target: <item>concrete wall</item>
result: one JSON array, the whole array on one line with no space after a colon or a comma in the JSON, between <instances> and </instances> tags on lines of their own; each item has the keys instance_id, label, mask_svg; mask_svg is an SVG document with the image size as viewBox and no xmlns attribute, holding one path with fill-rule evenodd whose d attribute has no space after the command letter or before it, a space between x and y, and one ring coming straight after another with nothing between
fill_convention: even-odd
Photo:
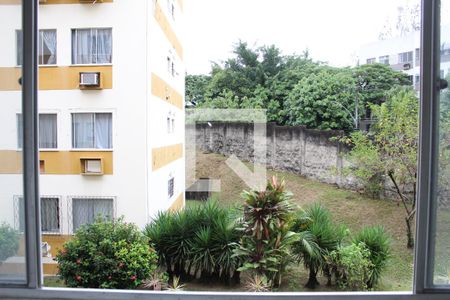
<instances>
[{"instance_id":1,"label":"concrete wall","mask_svg":"<svg viewBox=\"0 0 450 300\"><path fill-rule=\"evenodd\" d=\"M342 175L343 168L349 164L343 156L347 150L341 143L329 140L333 137L338 136L343 132L337 131L326 131L306 129L302 126L278 126L269 122L267 126L267 166L273 169L286 171L302 175L313 179L347 188L357 188L357 180ZM211 126L207 124L197 124L195 128L196 146L199 150L227 155L235 154L240 159L254 162L254 155L253 124L241 123L220 123L210 122ZM186 129L190 131L195 130L193 126ZM193 141L185 141L190 144Z\"/></svg>"}]
</instances>

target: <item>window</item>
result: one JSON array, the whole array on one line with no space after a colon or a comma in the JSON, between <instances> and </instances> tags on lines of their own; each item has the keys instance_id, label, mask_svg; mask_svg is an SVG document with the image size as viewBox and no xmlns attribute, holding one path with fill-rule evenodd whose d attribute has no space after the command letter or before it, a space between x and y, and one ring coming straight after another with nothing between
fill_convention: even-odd
<instances>
[{"instance_id":1,"label":"window","mask_svg":"<svg viewBox=\"0 0 450 300\"><path fill-rule=\"evenodd\" d=\"M96 218L100 217L109 219L113 218L113 198L72 198L72 219L73 233L81 226L85 224L90 224L94 222Z\"/></svg>"},{"instance_id":2,"label":"window","mask_svg":"<svg viewBox=\"0 0 450 300\"><path fill-rule=\"evenodd\" d=\"M171 16L174 21L175 19L175 8L174 1L172 0L167 0L167 4L169 15Z\"/></svg>"},{"instance_id":3,"label":"window","mask_svg":"<svg viewBox=\"0 0 450 300\"><path fill-rule=\"evenodd\" d=\"M387 55L385 56L380 56L379 59L379 63L387 65L389 65L389 56Z\"/></svg>"},{"instance_id":4,"label":"window","mask_svg":"<svg viewBox=\"0 0 450 300\"><path fill-rule=\"evenodd\" d=\"M174 194L174 177L172 176L171 175L168 181L168 194L169 200Z\"/></svg>"},{"instance_id":5,"label":"window","mask_svg":"<svg viewBox=\"0 0 450 300\"><path fill-rule=\"evenodd\" d=\"M176 74L175 63L175 59L172 53L173 52L169 50L169 53L167 57L167 71L170 75L174 77Z\"/></svg>"},{"instance_id":6,"label":"window","mask_svg":"<svg viewBox=\"0 0 450 300\"><path fill-rule=\"evenodd\" d=\"M72 64L107 64L112 62L112 29L110 28L101 29L95 28L88 29L72 29Z\"/></svg>"},{"instance_id":7,"label":"window","mask_svg":"<svg viewBox=\"0 0 450 300\"><path fill-rule=\"evenodd\" d=\"M57 149L57 114L39 114L39 148L44 149ZM23 128L22 115L18 113L17 118L17 122L18 144L18 148L21 149L23 141Z\"/></svg>"},{"instance_id":8,"label":"window","mask_svg":"<svg viewBox=\"0 0 450 300\"><path fill-rule=\"evenodd\" d=\"M369 58L366 60L367 64L374 64L376 62L375 58Z\"/></svg>"},{"instance_id":9,"label":"window","mask_svg":"<svg viewBox=\"0 0 450 300\"><path fill-rule=\"evenodd\" d=\"M404 63L411 62L413 59L413 52L411 51L407 52L401 53L398 54L399 59L399 63Z\"/></svg>"},{"instance_id":10,"label":"window","mask_svg":"<svg viewBox=\"0 0 450 300\"><path fill-rule=\"evenodd\" d=\"M38 65L52 65L56 64L57 60L57 39L56 30L39 30L38 47ZM22 51L23 45L22 33L21 29L16 31L17 53L17 65L22 66Z\"/></svg>"},{"instance_id":11,"label":"window","mask_svg":"<svg viewBox=\"0 0 450 300\"><path fill-rule=\"evenodd\" d=\"M174 114L169 112L168 116L167 117L167 132L170 133L174 133L175 127L175 119Z\"/></svg>"},{"instance_id":12,"label":"window","mask_svg":"<svg viewBox=\"0 0 450 300\"><path fill-rule=\"evenodd\" d=\"M60 225L60 216L59 197L41 197L41 228L42 232L47 233L59 233L61 228ZM25 215L24 202L23 197L18 197L17 201L18 211L18 227L19 231L23 232L25 228L25 222L24 213Z\"/></svg>"},{"instance_id":13,"label":"window","mask_svg":"<svg viewBox=\"0 0 450 300\"><path fill-rule=\"evenodd\" d=\"M420 65L420 48L416 48L415 51L415 65L418 66Z\"/></svg>"},{"instance_id":14,"label":"window","mask_svg":"<svg viewBox=\"0 0 450 300\"><path fill-rule=\"evenodd\" d=\"M415 77L415 84L420 84L420 75L416 74Z\"/></svg>"},{"instance_id":15,"label":"window","mask_svg":"<svg viewBox=\"0 0 450 300\"><path fill-rule=\"evenodd\" d=\"M112 113L72 113L72 147L78 149L82 148L99 149L112 149Z\"/></svg>"}]
</instances>

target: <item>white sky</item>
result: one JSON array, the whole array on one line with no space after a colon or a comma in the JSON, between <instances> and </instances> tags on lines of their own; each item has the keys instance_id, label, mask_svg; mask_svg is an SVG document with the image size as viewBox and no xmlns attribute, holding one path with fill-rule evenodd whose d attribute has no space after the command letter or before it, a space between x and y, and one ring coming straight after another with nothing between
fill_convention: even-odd
<instances>
[{"instance_id":1,"label":"white sky","mask_svg":"<svg viewBox=\"0 0 450 300\"><path fill-rule=\"evenodd\" d=\"M378 35L389 17L393 22L397 15L397 7L406 3L411 3L418 0L184 0L184 7L185 24L184 37L186 70L188 74L209 74L211 61L219 62L225 60L231 56L232 44L240 39L249 43L250 47L274 44L282 50L283 54L302 53L307 47L311 56L317 60L326 61L335 66L354 65L359 46L378 40Z\"/></svg>"}]
</instances>

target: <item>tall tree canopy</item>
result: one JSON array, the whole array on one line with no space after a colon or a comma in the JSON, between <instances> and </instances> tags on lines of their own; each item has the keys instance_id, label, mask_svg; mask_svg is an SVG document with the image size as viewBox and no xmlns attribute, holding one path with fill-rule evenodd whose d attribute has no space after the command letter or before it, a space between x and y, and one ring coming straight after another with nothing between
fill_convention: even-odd
<instances>
[{"instance_id":1,"label":"tall tree canopy","mask_svg":"<svg viewBox=\"0 0 450 300\"><path fill-rule=\"evenodd\" d=\"M353 68L333 68L321 62L312 61L307 51L299 55L283 55L275 45L252 48L240 40L234 47L233 56L220 64L213 63L210 76L200 75L187 75L186 80L186 97L187 101L195 99L199 107L208 108L243 108L266 109L268 121L283 125L304 125L310 128L331 129L351 129L357 116L353 113L356 105L359 111L364 111L369 104L378 104L384 101L385 93L393 87L399 85L409 84L406 76L402 72L393 71L390 67L379 64L370 65Z\"/></svg>"}]
</instances>

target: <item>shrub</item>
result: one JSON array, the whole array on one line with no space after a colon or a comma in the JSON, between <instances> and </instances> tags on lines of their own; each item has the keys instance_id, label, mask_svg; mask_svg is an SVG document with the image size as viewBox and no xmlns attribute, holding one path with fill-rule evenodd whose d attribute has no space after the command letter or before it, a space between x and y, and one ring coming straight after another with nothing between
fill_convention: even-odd
<instances>
[{"instance_id":1,"label":"shrub","mask_svg":"<svg viewBox=\"0 0 450 300\"><path fill-rule=\"evenodd\" d=\"M285 191L284 182L278 183L275 177L267 183L265 191L244 191L243 196L245 200L244 209L244 234L240 242L240 247L235 252L237 256L242 258L245 262L239 270L252 272L260 276L257 278L266 278L269 286L278 286L281 282L281 276L291 258L290 247L297 237L293 232L289 231L290 223L293 213L293 207L290 203L291 194Z\"/></svg>"},{"instance_id":2,"label":"shrub","mask_svg":"<svg viewBox=\"0 0 450 300\"><path fill-rule=\"evenodd\" d=\"M231 210L220 207L215 201L209 201L198 206L174 213L168 212L160 213L153 223L146 225L145 234L154 245L159 256L161 265L165 266L169 275L187 278L192 277L207 279L215 278L227 282L233 277L237 280L240 273L236 271L240 264L240 259L233 256L233 252L236 247L241 235L238 229L239 225Z\"/></svg>"},{"instance_id":3,"label":"shrub","mask_svg":"<svg viewBox=\"0 0 450 300\"><path fill-rule=\"evenodd\" d=\"M363 242L358 244L353 243L344 247L339 247L338 249L331 252L328 258L329 262L333 267L337 283L341 288L355 290L363 290L367 289L367 283L371 275L373 267L372 263L370 260L370 252Z\"/></svg>"},{"instance_id":4,"label":"shrub","mask_svg":"<svg viewBox=\"0 0 450 300\"><path fill-rule=\"evenodd\" d=\"M149 245L148 240L134 224L126 223L122 220L104 221L99 219L92 224L82 226L76 233L72 240L65 243L62 250L58 253L55 259L59 264L58 274L64 281L67 286L72 287L97 288L111 288L126 289L135 288L142 284L156 270L158 257L155 252Z\"/></svg>"},{"instance_id":5,"label":"shrub","mask_svg":"<svg viewBox=\"0 0 450 300\"><path fill-rule=\"evenodd\" d=\"M385 269L387 261L390 255L390 239L382 226L376 226L372 227L366 227L361 230L353 239L353 243L357 244L362 243L365 245L370 252L370 260L372 264L371 271L371 275L367 283L368 288L373 288L378 282L381 276L382 271Z\"/></svg>"},{"instance_id":6,"label":"shrub","mask_svg":"<svg viewBox=\"0 0 450 300\"><path fill-rule=\"evenodd\" d=\"M17 231L7 224L1 224L0 227L0 264L8 258L15 255L17 253L19 246L19 235Z\"/></svg>"},{"instance_id":7,"label":"shrub","mask_svg":"<svg viewBox=\"0 0 450 300\"><path fill-rule=\"evenodd\" d=\"M345 226L337 226L332 222L330 212L320 204L316 203L303 210L298 211L294 220L291 230L299 234L300 238L293 246L293 251L298 261L303 263L305 267L309 270L309 279L305 286L309 288L315 288L319 283L317 279L317 275L321 269L328 278L328 284L331 285L331 271L327 261L327 254L332 251L338 249L342 241L349 231Z\"/></svg>"}]
</instances>

